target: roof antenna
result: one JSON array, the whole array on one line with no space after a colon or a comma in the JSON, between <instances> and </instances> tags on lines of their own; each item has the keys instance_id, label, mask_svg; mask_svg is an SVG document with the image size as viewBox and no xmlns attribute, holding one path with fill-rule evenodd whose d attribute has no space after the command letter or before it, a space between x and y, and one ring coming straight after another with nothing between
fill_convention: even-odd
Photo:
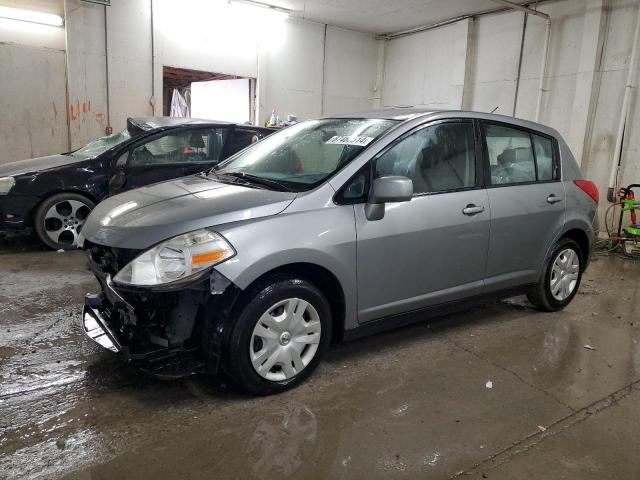
<instances>
[{"instance_id":1,"label":"roof antenna","mask_svg":"<svg viewBox=\"0 0 640 480\"><path fill-rule=\"evenodd\" d=\"M496 112L498 110L499 106L496 106L490 113L492 114Z\"/></svg>"}]
</instances>

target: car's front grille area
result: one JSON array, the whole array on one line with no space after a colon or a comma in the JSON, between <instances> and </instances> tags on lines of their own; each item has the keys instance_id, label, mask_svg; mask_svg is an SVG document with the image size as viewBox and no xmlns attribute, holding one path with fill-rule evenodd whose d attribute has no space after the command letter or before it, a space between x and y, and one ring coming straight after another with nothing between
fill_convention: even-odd
<instances>
[{"instance_id":1,"label":"car's front grille area","mask_svg":"<svg viewBox=\"0 0 640 480\"><path fill-rule=\"evenodd\" d=\"M107 247L102 245L96 244L86 241L84 248L87 253L89 270L103 279L108 275L114 276L126 265L142 252L139 250L123 249Z\"/></svg>"}]
</instances>

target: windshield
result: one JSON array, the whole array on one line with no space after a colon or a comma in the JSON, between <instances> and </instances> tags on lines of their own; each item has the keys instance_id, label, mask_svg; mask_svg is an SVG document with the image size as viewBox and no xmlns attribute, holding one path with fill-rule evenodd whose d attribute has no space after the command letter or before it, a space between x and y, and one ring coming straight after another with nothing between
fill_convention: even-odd
<instances>
[{"instance_id":1,"label":"windshield","mask_svg":"<svg viewBox=\"0 0 640 480\"><path fill-rule=\"evenodd\" d=\"M275 181L297 191L309 189L323 181L352 160L372 142L394 125L396 121L380 119L324 119L306 121L287 128L264 139L221 164L215 174L245 175Z\"/></svg>"},{"instance_id":2,"label":"windshield","mask_svg":"<svg viewBox=\"0 0 640 480\"><path fill-rule=\"evenodd\" d=\"M71 155L80 158L93 158L118 145L131 138L129 130L125 129L109 136L102 137L73 152Z\"/></svg>"}]
</instances>

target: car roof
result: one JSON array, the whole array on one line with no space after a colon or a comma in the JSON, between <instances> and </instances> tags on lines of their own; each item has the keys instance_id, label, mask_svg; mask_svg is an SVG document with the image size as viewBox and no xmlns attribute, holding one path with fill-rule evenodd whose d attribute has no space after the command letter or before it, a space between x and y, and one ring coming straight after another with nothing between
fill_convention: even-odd
<instances>
[{"instance_id":1,"label":"car roof","mask_svg":"<svg viewBox=\"0 0 640 480\"><path fill-rule=\"evenodd\" d=\"M128 124L131 124L145 131L162 128L178 127L188 125L218 125L227 126L232 125L245 126L242 124L237 124L233 122L204 119L173 117L160 116L156 117L131 117L127 119ZM264 130L264 127L246 124L247 127L260 129Z\"/></svg>"},{"instance_id":2,"label":"car roof","mask_svg":"<svg viewBox=\"0 0 640 480\"><path fill-rule=\"evenodd\" d=\"M431 113L436 113L439 111L427 108L404 106L399 106L397 107L393 107L375 110L353 113L334 115L329 116L326 118L350 118L371 119L408 120L423 115Z\"/></svg>"},{"instance_id":3,"label":"car roof","mask_svg":"<svg viewBox=\"0 0 640 480\"><path fill-rule=\"evenodd\" d=\"M492 113L457 110L446 110L442 109L438 110L424 107L401 106L387 108L355 113L351 113L327 116L324 118L343 118L366 119L384 119L400 121L408 121L420 117L427 117L436 119L451 118L472 118L504 123L522 127L546 133L546 134L558 137L558 132L552 128L532 121L514 117Z\"/></svg>"}]
</instances>

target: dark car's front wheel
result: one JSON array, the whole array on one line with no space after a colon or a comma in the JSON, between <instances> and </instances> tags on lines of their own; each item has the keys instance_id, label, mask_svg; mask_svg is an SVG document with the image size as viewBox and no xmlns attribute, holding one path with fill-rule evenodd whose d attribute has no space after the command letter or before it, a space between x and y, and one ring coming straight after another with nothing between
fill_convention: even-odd
<instances>
[{"instance_id":1,"label":"dark car's front wheel","mask_svg":"<svg viewBox=\"0 0 640 480\"><path fill-rule=\"evenodd\" d=\"M528 294L528 298L534 305L543 310L550 311L557 311L567 306L577 293L581 280L583 269L583 252L577 243L571 239L565 238L556 243L552 253L547 262L542 276L539 282Z\"/></svg>"},{"instance_id":2,"label":"dark car's front wheel","mask_svg":"<svg viewBox=\"0 0 640 480\"><path fill-rule=\"evenodd\" d=\"M231 336L226 357L226 372L241 388L250 393L263 395L280 392L294 387L306 379L318 365L329 344L332 324L330 307L323 293L313 284L303 279L275 276L247 295L248 301L239 314Z\"/></svg>"},{"instance_id":3,"label":"dark car's front wheel","mask_svg":"<svg viewBox=\"0 0 640 480\"><path fill-rule=\"evenodd\" d=\"M40 240L52 249L72 249L77 247L78 236L86 220L95 204L85 196L68 192L54 195L45 200L37 209L35 217L35 229Z\"/></svg>"}]
</instances>

